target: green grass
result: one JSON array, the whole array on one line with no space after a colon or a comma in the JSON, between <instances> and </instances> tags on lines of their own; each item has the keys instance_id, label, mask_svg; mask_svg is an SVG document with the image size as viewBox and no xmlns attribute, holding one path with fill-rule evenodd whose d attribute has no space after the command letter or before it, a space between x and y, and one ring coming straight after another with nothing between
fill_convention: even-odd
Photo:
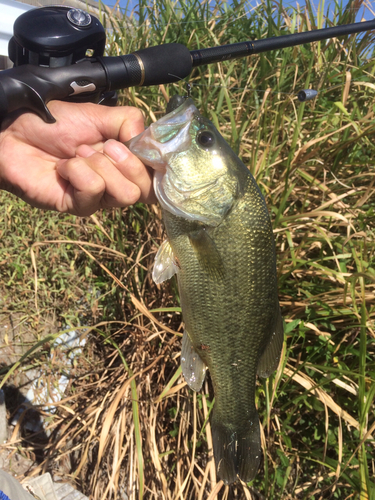
<instances>
[{"instance_id":1,"label":"green grass","mask_svg":"<svg viewBox=\"0 0 375 500\"><path fill-rule=\"evenodd\" d=\"M283 362L273 377L258 386L257 401L264 434L264 463L250 488L216 486L219 498L319 499L332 498L375 499L375 405L375 96L374 38L371 33L261 54L245 59L195 69L189 81L193 85L192 96L200 110L209 117L252 171L266 197L274 226L277 247L280 302L287 326ZM133 498L215 498L215 482L212 460L207 462L211 440L208 416L212 397L209 385L195 398L187 389L179 375L180 336L182 328L176 284L153 285L150 275L154 255L163 238L160 210L139 205L122 210L107 210L85 219L35 210L2 192L0 263L2 315L18 315L35 334L35 345L44 338L43 321L48 315L56 317L56 331L81 325L96 326L87 334L89 341L85 355L74 369L69 393L50 425L52 433L40 468L57 468L69 458L69 470L81 489L94 499L119 497L120 486ZM156 4L142 0L130 23L106 13L106 24L114 27L109 40L110 54L123 54L157 43L180 42L192 49L251 39L352 22L362 2L351 2L345 10L340 4L320 4L316 18L310 4L299 12L266 1L251 11L245 2L219 3L209 11L208 3L191 0L176 8L167 0ZM185 81L162 88L128 89L121 95L122 102L140 106L148 122L164 114L167 96L187 91ZM295 97L299 90L310 87L319 90L318 99L300 104ZM16 371L29 368L30 361L42 363L34 352ZM23 451L31 455L36 451L23 441ZM21 436L15 436L13 445L21 446Z\"/></svg>"}]
</instances>

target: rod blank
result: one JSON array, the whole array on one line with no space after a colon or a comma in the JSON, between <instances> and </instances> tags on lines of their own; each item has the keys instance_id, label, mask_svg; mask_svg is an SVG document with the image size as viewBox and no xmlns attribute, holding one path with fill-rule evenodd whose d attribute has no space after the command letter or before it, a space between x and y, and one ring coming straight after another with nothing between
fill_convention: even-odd
<instances>
[{"instance_id":1,"label":"rod blank","mask_svg":"<svg viewBox=\"0 0 375 500\"><path fill-rule=\"evenodd\" d=\"M370 21L355 23L316 30L306 32L280 36L259 40L242 42L198 50L190 51L193 63L193 67L216 62L244 57L263 52L319 41L326 39L348 35L375 29L375 19Z\"/></svg>"}]
</instances>

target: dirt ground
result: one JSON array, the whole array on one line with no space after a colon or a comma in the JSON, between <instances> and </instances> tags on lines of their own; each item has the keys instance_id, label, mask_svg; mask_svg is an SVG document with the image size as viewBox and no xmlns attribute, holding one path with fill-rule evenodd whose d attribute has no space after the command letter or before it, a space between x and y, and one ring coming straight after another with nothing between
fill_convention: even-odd
<instances>
[{"instance_id":1,"label":"dirt ground","mask_svg":"<svg viewBox=\"0 0 375 500\"><path fill-rule=\"evenodd\" d=\"M3 388L6 411L6 418L0 422L1 435L6 436L6 442L0 445L0 468L21 480L31 474L43 457L43 444L47 442L48 437L44 431L42 418L38 408L33 409L33 402L28 400L27 395L30 388L36 382L42 387L45 383L46 377L51 377L53 373L45 373L48 368L46 353L49 346L47 346L31 358L27 370L16 370L7 380ZM27 313L23 314L17 313L0 314L0 367L4 369L13 365L34 345L37 340L38 335ZM39 325L43 333L43 337L59 330L52 317L44 318L43 325ZM38 393L34 391L36 398Z\"/></svg>"}]
</instances>

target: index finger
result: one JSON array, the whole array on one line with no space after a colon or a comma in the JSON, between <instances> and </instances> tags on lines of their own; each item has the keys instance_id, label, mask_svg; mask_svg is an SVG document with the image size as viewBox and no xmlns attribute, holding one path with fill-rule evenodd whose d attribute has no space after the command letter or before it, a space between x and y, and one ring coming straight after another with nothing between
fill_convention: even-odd
<instances>
[{"instance_id":1,"label":"index finger","mask_svg":"<svg viewBox=\"0 0 375 500\"><path fill-rule=\"evenodd\" d=\"M81 143L92 145L104 140L113 139L124 142L141 133L144 129L144 120L142 112L139 109L132 106L119 106L111 107L90 103L64 103L70 105L69 107L64 107L64 111L75 117L74 129L86 130L90 136ZM62 121L69 118L61 115L61 103L54 101L49 103L49 107L52 113L56 110L56 118Z\"/></svg>"}]
</instances>

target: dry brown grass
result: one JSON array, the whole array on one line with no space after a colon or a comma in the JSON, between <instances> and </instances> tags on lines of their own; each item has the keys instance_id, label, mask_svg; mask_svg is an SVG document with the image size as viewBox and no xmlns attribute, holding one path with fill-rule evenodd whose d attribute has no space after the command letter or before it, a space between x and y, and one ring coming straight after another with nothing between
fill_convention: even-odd
<instances>
[{"instance_id":1,"label":"dry brown grass","mask_svg":"<svg viewBox=\"0 0 375 500\"><path fill-rule=\"evenodd\" d=\"M208 381L200 394L191 393L182 378L179 363L182 322L174 280L159 287L152 282L150 271L163 234L159 208L138 206L122 210L106 211L88 219L61 216L35 211L2 193L2 204L8 208L1 218L2 241L1 258L3 314L9 316L17 312L36 337L31 354L10 373L8 378L35 365L47 375L62 368L48 356L55 349L52 337L47 347L42 320L54 311L60 330L81 328L88 341L83 354L75 362L68 391L52 417L42 409L50 436L43 442L16 426L6 447L13 453L20 451L35 461L32 476L48 470L63 473L93 500L140 499L193 500L278 498L282 499L371 498L375 465L374 454L375 336L375 176L373 163L375 127L373 67L360 59L361 43L350 37L343 45L336 40L331 43L252 58L247 66L239 62L197 71L192 77L194 97L202 111L213 120L253 172L266 197L274 224L277 247L281 305L286 324L286 341L281 365L275 375L257 389L263 435L264 463L251 488L240 484L229 488L216 481L209 420L212 391ZM249 27L242 16L237 25L219 13L215 22L196 24L192 30L172 31L177 22L168 2L161 14L170 16L162 29L152 28L151 14L146 29L139 27L140 44L149 44L149 31L155 29L153 40L189 42L192 49L195 35L206 46L229 42L239 33L244 37ZM126 98L144 110L148 119L154 120L165 111L165 97L182 89L130 89ZM300 106L294 92L312 84L321 91L318 100ZM113 40L114 51L127 53L135 42L125 32ZM298 31L317 26L308 12L296 16ZM266 36L264 9L253 36ZM275 30L292 24L293 18L285 15ZM353 19L345 11L340 18L345 23Z\"/></svg>"}]
</instances>

